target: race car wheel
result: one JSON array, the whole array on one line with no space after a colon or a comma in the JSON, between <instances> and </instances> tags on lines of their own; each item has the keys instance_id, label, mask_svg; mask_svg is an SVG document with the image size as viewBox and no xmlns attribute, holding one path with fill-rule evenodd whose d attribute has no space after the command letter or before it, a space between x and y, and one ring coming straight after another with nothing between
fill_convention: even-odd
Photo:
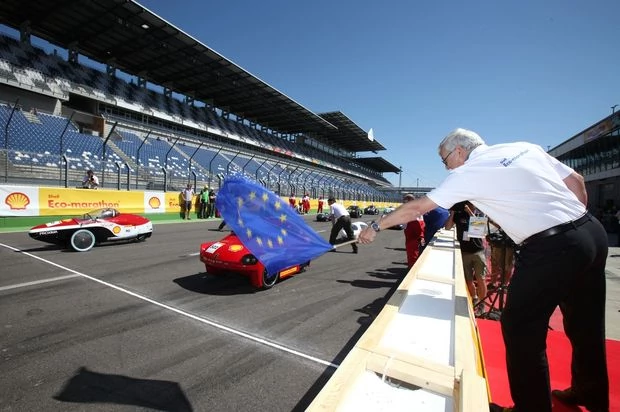
<instances>
[{"instance_id":1,"label":"race car wheel","mask_svg":"<svg viewBox=\"0 0 620 412\"><path fill-rule=\"evenodd\" d=\"M91 231L84 229L80 229L73 233L70 239L70 245L74 251L83 252L90 250L95 244L96 240L95 235Z\"/></svg>"},{"instance_id":2,"label":"race car wheel","mask_svg":"<svg viewBox=\"0 0 620 412\"><path fill-rule=\"evenodd\" d=\"M136 236L136 242L141 242L146 240L147 238L147 236L143 234Z\"/></svg>"},{"instance_id":3,"label":"race car wheel","mask_svg":"<svg viewBox=\"0 0 620 412\"><path fill-rule=\"evenodd\" d=\"M264 269L262 278L263 288L265 289L269 289L274 286L277 282L279 278L279 273L273 274L269 274L267 270L268 269Z\"/></svg>"}]
</instances>

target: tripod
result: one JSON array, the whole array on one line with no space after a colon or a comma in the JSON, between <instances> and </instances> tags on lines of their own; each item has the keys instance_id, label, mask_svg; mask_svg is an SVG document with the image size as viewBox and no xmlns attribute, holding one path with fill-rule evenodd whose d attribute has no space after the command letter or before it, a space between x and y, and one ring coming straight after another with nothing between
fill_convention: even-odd
<instances>
[{"instance_id":1,"label":"tripod","mask_svg":"<svg viewBox=\"0 0 620 412\"><path fill-rule=\"evenodd\" d=\"M492 291L488 291L486 296L475 305L475 309L482 308L483 310L477 317L484 319L499 320L505 304L505 297L507 292L508 284L506 262L506 256L508 247L512 249L514 244L510 238L507 235L503 234L495 239L492 244L492 248L500 248L500 269L500 284ZM489 308L484 312L485 306Z\"/></svg>"}]
</instances>

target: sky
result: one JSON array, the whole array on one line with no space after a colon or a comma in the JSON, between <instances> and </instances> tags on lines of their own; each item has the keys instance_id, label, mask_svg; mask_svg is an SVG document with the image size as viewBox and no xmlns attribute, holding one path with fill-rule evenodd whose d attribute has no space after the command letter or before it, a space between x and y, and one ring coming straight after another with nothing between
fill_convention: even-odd
<instances>
[{"instance_id":1,"label":"sky","mask_svg":"<svg viewBox=\"0 0 620 412\"><path fill-rule=\"evenodd\" d=\"M148 0L138 0L142 5L314 113L341 111L364 130L373 129L374 137L387 149L377 154L401 169L403 174L385 173L385 177L396 186L437 186L448 175L437 153L437 147L442 138L455 128L462 127L476 131L490 144L522 140L553 148L612 113L611 105L620 104L620 0L472 0L416 1L320 0L306 1L268 0L229 0L225 2ZM360 157L378 156L370 152L363 152Z\"/></svg>"}]
</instances>

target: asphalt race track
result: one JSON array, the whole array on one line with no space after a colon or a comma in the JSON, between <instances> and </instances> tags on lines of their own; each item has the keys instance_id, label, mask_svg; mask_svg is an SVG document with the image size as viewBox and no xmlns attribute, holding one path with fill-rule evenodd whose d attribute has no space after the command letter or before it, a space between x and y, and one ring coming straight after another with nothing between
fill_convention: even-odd
<instances>
[{"instance_id":1,"label":"asphalt race track","mask_svg":"<svg viewBox=\"0 0 620 412\"><path fill-rule=\"evenodd\" d=\"M285 280L266 291L255 291L245 278L235 276L217 277L205 274L197 255L201 241L220 239L224 234L215 230L220 220L156 224L153 237L142 243L127 243L97 246L86 254L69 251L29 239L26 233L0 233L0 410L27 411L139 411L304 411L407 273L403 231L388 230L379 234L377 243L362 247L356 256L348 245L315 259L306 272ZM305 216L306 221L327 240L330 223L312 221L315 216Z\"/></svg>"}]
</instances>

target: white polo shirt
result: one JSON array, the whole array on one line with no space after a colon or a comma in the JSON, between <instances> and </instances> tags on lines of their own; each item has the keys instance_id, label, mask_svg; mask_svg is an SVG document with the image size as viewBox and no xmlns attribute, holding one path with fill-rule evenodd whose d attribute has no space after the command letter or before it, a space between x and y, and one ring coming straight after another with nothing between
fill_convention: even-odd
<instances>
[{"instance_id":1,"label":"white polo shirt","mask_svg":"<svg viewBox=\"0 0 620 412\"><path fill-rule=\"evenodd\" d=\"M346 215L350 215L349 214L346 209L342 204L337 203L333 203L330 207L330 214L332 214L336 220L342 216Z\"/></svg>"},{"instance_id":2,"label":"white polo shirt","mask_svg":"<svg viewBox=\"0 0 620 412\"><path fill-rule=\"evenodd\" d=\"M430 192L428 196L433 202L442 207L447 208L460 201L469 200L480 210L500 225L505 232L518 244L530 236L551 227L577 219L586 212L585 207L562 181L574 171L546 153L540 146L524 142L518 142L489 146L483 145L473 150L464 165L450 171L449 175L440 186Z\"/></svg>"}]
</instances>

